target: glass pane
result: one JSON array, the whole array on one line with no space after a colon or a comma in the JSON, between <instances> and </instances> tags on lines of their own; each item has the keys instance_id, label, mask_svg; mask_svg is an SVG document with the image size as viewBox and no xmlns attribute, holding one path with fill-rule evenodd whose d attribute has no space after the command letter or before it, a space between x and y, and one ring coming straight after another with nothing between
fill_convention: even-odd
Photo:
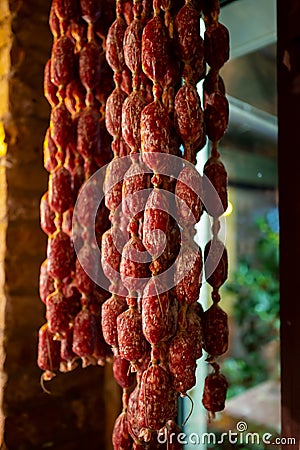
<instances>
[{"instance_id":1,"label":"glass pane","mask_svg":"<svg viewBox=\"0 0 300 450\"><path fill-rule=\"evenodd\" d=\"M262 437L263 433L270 433L274 435L279 432L280 422L279 343L279 291L278 268L278 234L279 230L277 200L277 148L276 43L274 42L232 59L222 69L221 74L224 80L230 103L230 126L220 145L221 158L228 172L229 182L229 195L232 211L227 218L227 236L226 243L230 256L229 278L222 290L222 301L225 309L229 314L231 335L229 352L223 358L221 366L230 383L227 404L224 413L219 414L217 420L208 425L208 430L220 433L229 431L238 432L237 423L241 421L245 422L249 432L257 432L260 438L245 445L246 431L242 436L239 448L256 449L264 448ZM208 448L233 448L227 437L220 445L208 445ZM231 6L240 15L238 11L246 2L234 2ZM249 20L251 27L254 22Z\"/></svg>"},{"instance_id":2,"label":"glass pane","mask_svg":"<svg viewBox=\"0 0 300 450\"><path fill-rule=\"evenodd\" d=\"M195 403L194 411L185 428L186 435L209 433L196 445L189 441L184 449L207 448L221 449L234 448L258 450L263 448L262 435L269 432L273 437L279 432L280 420L279 327L278 234L279 230L277 195L277 126L276 63L276 19L275 2L270 1L263 4L254 0L239 0L230 3L225 1L221 11L220 21L229 27L232 39L232 58L221 71L230 104L230 122L228 131L220 144L221 159L228 171L230 208L226 218L226 245L229 255L229 278L221 290L221 306L229 314L230 332L230 348L227 354L220 359L221 370L228 377L230 384L225 412L217 414L216 420L209 423L203 420L207 415L200 405L202 396L203 381L207 364L201 360L198 370L199 378L197 385L190 393ZM200 301L204 307L209 304L210 288L202 289ZM186 419L191 407L189 400L185 400L182 419ZM239 435L239 443L230 441L229 430ZM239 433L239 421L248 429L243 433Z\"/></svg>"}]
</instances>

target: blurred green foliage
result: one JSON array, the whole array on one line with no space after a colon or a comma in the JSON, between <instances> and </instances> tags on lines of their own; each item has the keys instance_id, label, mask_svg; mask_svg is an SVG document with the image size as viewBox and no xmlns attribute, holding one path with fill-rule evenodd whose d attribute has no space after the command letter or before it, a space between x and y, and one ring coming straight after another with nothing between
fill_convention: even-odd
<instances>
[{"instance_id":1,"label":"blurred green foliage","mask_svg":"<svg viewBox=\"0 0 300 450\"><path fill-rule=\"evenodd\" d=\"M233 309L233 318L239 328L240 346L239 357L230 356L222 362L222 371L226 376L229 382L228 399L264 381L268 378L267 362L262 351L264 345L279 337L279 280L278 276L279 260L279 234L270 227L267 219L261 218L256 222L259 237L254 246L253 253L242 259L232 277L232 281L225 285L228 292L236 298ZM264 444L232 444L226 442L222 444L208 445L207 448L217 449L264 450ZM214 431L218 439L222 435L214 428L212 423L210 431ZM273 445L272 448L275 450L279 447Z\"/></svg>"},{"instance_id":2,"label":"blurred green foliage","mask_svg":"<svg viewBox=\"0 0 300 450\"><path fill-rule=\"evenodd\" d=\"M267 362L262 352L262 347L272 340L278 338L279 330L279 281L278 277L279 257L279 234L271 229L267 219L262 218L257 221L259 236L256 242L253 253L242 259L233 275L232 281L226 284L227 291L235 296L236 300L233 309L233 317L239 328L240 345L242 357L230 357L225 360L222 366L223 370L229 381L229 386L228 398L238 394L268 378Z\"/></svg>"}]
</instances>

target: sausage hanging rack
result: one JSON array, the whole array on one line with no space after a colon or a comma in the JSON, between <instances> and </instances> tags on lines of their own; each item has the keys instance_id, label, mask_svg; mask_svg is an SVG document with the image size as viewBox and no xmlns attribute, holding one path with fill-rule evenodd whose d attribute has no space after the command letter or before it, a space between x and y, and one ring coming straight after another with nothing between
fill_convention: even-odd
<instances>
[{"instance_id":1,"label":"sausage hanging rack","mask_svg":"<svg viewBox=\"0 0 300 450\"><path fill-rule=\"evenodd\" d=\"M219 142L227 129L229 113L224 84L219 71L229 58L229 32L219 21L220 6L218 0L105 0L53 0L49 20L53 38L51 57L45 66L44 90L51 107L50 125L44 141L44 165L49 174L48 190L41 199L41 227L48 237L47 256L40 270L40 296L46 307L46 322L39 330L38 364L42 372L42 385L57 373L72 371L81 363L82 367L112 362L115 379L123 390L123 409L115 423L112 438L114 449L162 448L157 433L177 434L181 431L176 423L178 396L185 396L196 383L196 364L205 349L212 372L205 379L202 401L210 416L224 409L227 382L216 359L227 351L228 343L227 315L219 305L221 299L219 290L227 278L228 253L220 237L220 218L227 208L227 173L220 159ZM205 210L212 220L212 235L203 252L194 239L196 224ZM101 272L111 283L106 288L95 281L94 272L98 264L90 244L92 234L101 248ZM203 271L211 289L212 304L205 312L199 302ZM195 168L197 154L209 139L210 155L201 176ZM77 197L83 193L85 200L74 221ZM99 187L94 175L105 170L104 186ZM203 79L203 108L196 86ZM95 191L103 199L95 216ZM200 35L200 17L207 27L203 40ZM180 444L169 441L168 448L181 448Z\"/></svg>"}]
</instances>

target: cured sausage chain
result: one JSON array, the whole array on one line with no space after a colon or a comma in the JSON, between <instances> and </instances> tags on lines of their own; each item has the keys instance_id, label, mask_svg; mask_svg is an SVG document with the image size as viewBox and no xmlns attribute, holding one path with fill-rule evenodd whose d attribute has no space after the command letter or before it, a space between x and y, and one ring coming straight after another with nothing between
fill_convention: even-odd
<instances>
[{"instance_id":1,"label":"cured sausage chain","mask_svg":"<svg viewBox=\"0 0 300 450\"><path fill-rule=\"evenodd\" d=\"M54 0L51 7L50 18L50 27L54 37L51 57L45 67L44 90L51 107L50 126L46 134L44 146L44 165L49 174L48 192L41 199L41 227L48 236L47 259L41 266L40 279L40 296L46 307L46 315L47 323L41 327L39 334L38 365L44 372L42 380L51 379L57 370L66 371L74 369L81 358L83 367L90 364L102 364L111 353L102 336L101 325L101 304L108 294L93 282L83 269L77 256L86 261L92 268L94 262L90 258L90 251L87 244L91 219L90 214L91 201L86 202L81 213L81 241L76 244L80 250L76 256L71 238L73 209L82 184L97 170L111 159L111 140L104 124L105 103L113 88L112 76L104 54L105 42L109 24L114 20L114 6L107 2L104 10L99 2L64 0ZM108 226L108 213L103 203L100 207L96 219L96 232L99 239Z\"/></svg>"},{"instance_id":2,"label":"cured sausage chain","mask_svg":"<svg viewBox=\"0 0 300 450\"><path fill-rule=\"evenodd\" d=\"M228 107L224 84L219 71L229 57L229 32L219 21L219 4L217 0L96 0L53 0L50 17L50 25L54 38L51 58L45 67L45 94L52 108L49 129L46 135L44 149L45 168L50 172L48 190L41 200L41 227L48 236L47 260L41 265L40 296L46 307L46 324L41 327L39 335L38 364L43 371L42 380L50 380L56 372L72 370L81 361L82 367L112 361L114 377L122 389L122 411L115 423L112 440L115 449L160 449L158 433L164 432L169 450L183 448L174 437L180 432L176 422L178 398L186 395L196 383L196 365L205 349L212 372L205 379L203 404L211 416L224 408L227 384L217 360L228 348L227 314L220 307L220 289L227 277L227 253L220 236L223 214L227 207L227 174L220 158L219 143L228 126ZM212 218L212 235L203 252L195 240L195 227L205 212ZM212 305L205 312L199 302L203 275L212 288ZM195 167L197 155L207 142L210 155L201 176ZM203 81L203 106L197 89L199 81ZM206 25L204 40L200 34L200 18ZM98 253L94 251L96 245L102 247Z\"/></svg>"},{"instance_id":3,"label":"cured sausage chain","mask_svg":"<svg viewBox=\"0 0 300 450\"><path fill-rule=\"evenodd\" d=\"M225 95L225 89L223 81L219 74L219 70L229 58L229 33L226 27L218 21L220 8L218 0L213 0L204 5L203 14L206 27L204 39L204 53L205 59L210 69L204 80L204 114L206 133L211 143L211 155L204 167L204 175L203 196L207 213L213 218L212 233L212 239L207 244L204 251L206 279L213 289L211 295L213 304L203 315L203 347L209 355L208 359L214 371L206 377L203 396L203 404L213 418L216 411L224 409L227 387L227 382L224 375L220 374L219 365L215 362L215 358L225 353L228 347L228 330L227 315L218 304L220 300L219 289L227 278L228 260L226 248L218 237L220 229L220 222L219 218L226 210L228 205L227 194L227 173L220 159L219 149L219 142L228 127L229 111L228 102ZM209 183L215 188L210 190Z\"/></svg>"}]
</instances>

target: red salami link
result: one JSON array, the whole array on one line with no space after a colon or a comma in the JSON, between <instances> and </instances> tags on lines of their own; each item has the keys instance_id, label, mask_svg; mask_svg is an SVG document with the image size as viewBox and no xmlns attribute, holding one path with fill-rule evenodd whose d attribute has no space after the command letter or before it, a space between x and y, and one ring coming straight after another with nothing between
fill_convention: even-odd
<instances>
[{"instance_id":1,"label":"red salami link","mask_svg":"<svg viewBox=\"0 0 300 450\"><path fill-rule=\"evenodd\" d=\"M128 431L131 437L137 442L138 438L140 432L140 428L138 424L138 403L140 387L140 384L137 384L133 391L131 393L129 397L127 409L128 429Z\"/></svg>"},{"instance_id":2,"label":"red salami link","mask_svg":"<svg viewBox=\"0 0 300 450\"><path fill-rule=\"evenodd\" d=\"M61 36L54 42L52 50L51 59L51 79L52 83L58 87L61 86L66 86L74 77L74 45L72 41L69 37L65 36Z\"/></svg>"},{"instance_id":3,"label":"red salami link","mask_svg":"<svg viewBox=\"0 0 300 450\"><path fill-rule=\"evenodd\" d=\"M77 149L83 158L92 158L100 153L101 153L100 128L100 115L98 111L92 108L86 108L80 115L78 120L77 127Z\"/></svg>"},{"instance_id":4,"label":"red salami link","mask_svg":"<svg viewBox=\"0 0 300 450\"><path fill-rule=\"evenodd\" d=\"M103 335L106 343L116 348L118 345L117 322L117 317L123 312L127 309L125 298L114 294L110 298L103 303L102 308L102 313L101 318Z\"/></svg>"},{"instance_id":5,"label":"red salami link","mask_svg":"<svg viewBox=\"0 0 300 450\"><path fill-rule=\"evenodd\" d=\"M199 12L195 10L190 2L184 5L175 18L174 22L175 34L176 50L179 56L182 61L189 61L193 59L196 53L198 41L199 42L203 41L200 35L200 23Z\"/></svg>"},{"instance_id":6,"label":"red salami link","mask_svg":"<svg viewBox=\"0 0 300 450\"><path fill-rule=\"evenodd\" d=\"M168 154L172 153L172 144L170 119L166 110L160 101L156 100L144 108L141 115L141 137L142 159L147 166L156 173L160 173L161 171L165 170L168 164L168 158L164 159L162 155L164 153Z\"/></svg>"},{"instance_id":7,"label":"red salami link","mask_svg":"<svg viewBox=\"0 0 300 450\"><path fill-rule=\"evenodd\" d=\"M123 47L123 42L124 36L126 29L126 24L124 20L119 16L114 22L109 29L106 41L106 58L108 63L114 72L122 72L125 67L125 63Z\"/></svg>"},{"instance_id":8,"label":"red salami link","mask_svg":"<svg viewBox=\"0 0 300 450\"><path fill-rule=\"evenodd\" d=\"M146 251L144 246L141 240L137 236L133 236L125 245L123 249L121 262L120 267L121 278L124 285L128 290L130 292L141 292L148 280L149 274L149 255Z\"/></svg>"},{"instance_id":9,"label":"red salami link","mask_svg":"<svg viewBox=\"0 0 300 450\"><path fill-rule=\"evenodd\" d=\"M106 107L106 113L105 117L106 123L106 127L108 131L112 136L117 137L122 135L121 127L122 115L122 107L124 102L128 95L120 88L118 87L114 89L114 90L107 100Z\"/></svg>"},{"instance_id":10,"label":"red salami link","mask_svg":"<svg viewBox=\"0 0 300 450\"><path fill-rule=\"evenodd\" d=\"M112 282L114 281L120 272L121 253L123 248L125 244L125 238L121 230L117 227L113 227L104 233L102 237L101 254L101 260L103 271L106 277Z\"/></svg>"},{"instance_id":11,"label":"red salami link","mask_svg":"<svg viewBox=\"0 0 300 450\"><path fill-rule=\"evenodd\" d=\"M161 18L157 15L148 22L144 28L142 38L142 67L145 74L149 78L154 82L160 82L164 77L167 70L169 58L169 42L167 30Z\"/></svg>"},{"instance_id":12,"label":"red salami link","mask_svg":"<svg viewBox=\"0 0 300 450\"><path fill-rule=\"evenodd\" d=\"M45 169L49 172L53 171L57 165L57 161L56 156L57 152L57 148L52 138L51 137L50 128L48 128L45 137L43 151L44 149L44 165Z\"/></svg>"},{"instance_id":13,"label":"red salami link","mask_svg":"<svg viewBox=\"0 0 300 450\"><path fill-rule=\"evenodd\" d=\"M214 22L206 28L204 39L204 45L205 59L208 64L211 68L215 70L219 70L225 63L229 58L229 33L227 28L222 24L218 22Z\"/></svg>"},{"instance_id":14,"label":"red salami link","mask_svg":"<svg viewBox=\"0 0 300 450\"><path fill-rule=\"evenodd\" d=\"M133 362L142 358L146 351L146 342L142 332L142 319L141 315L136 308L130 308L124 312L117 317L117 328L118 336L119 352L122 357L127 360Z\"/></svg>"},{"instance_id":15,"label":"red salami link","mask_svg":"<svg viewBox=\"0 0 300 450\"><path fill-rule=\"evenodd\" d=\"M207 410L213 414L224 409L225 405L226 393L227 393L228 383L224 375L217 372L218 373L213 373L207 376L205 380L203 397L202 402L204 406Z\"/></svg>"},{"instance_id":16,"label":"red salami link","mask_svg":"<svg viewBox=\"0 0 300 450\"><path fill-rule=\"evenodd\" d=\"M49 59L45 66L44 73L44 94L51 106L51 107L55 107L59 102L57 95L56 95L58 90L57 86L51 81L51 59Z\"/></svg>"},{"instance_id":17,"label":"red salami link","mask_svg":"<svg viewBox=\"0 0 300 450\"><path fill-rule=\"evenodd\" d=\"M200 219L202 212L202 179L198 171L190 165L186 165L179 174L177 180L175 192L176 197L177 213L179 217L179 221L183 226L187 226L190 224L196 224Z\"/></svg>"},{"instance_id":18,"label":"red salami link","mask_svg":"<svg viewBox=\"0 0 300 450\"><path fill-rule=\"evenodd\" d=\"M103 188L105 195L105 203L107 207L110 211L115 211L122 201L122 189L123 179L126 172L130 163L127 158L119 158L115 157L109 164L106 170L105 178Z\"/></svg>"},{"instance_id":19,"label":"red salami link","mask_svg":"<svg viewBox=\"0 0 300 450\"><path fill-rule=\"evenodd\" d=\"M202 271L203 267L201 250L194 243L190 242L190 243L183 244L183 247L175 263L175 271L174 275L175 289L176 296L179 302L183 304L190 304L198 300L202 281Z\"/></svg>"},{"instance_id":20,"label":"red salami link","mask_svg":"<svg viewBox=\"0 0 300 450\"><path fill-rule=\"evenodd\" d=\"M206 163L204 168L203 187L203 197L206 211L213 217L218 217L222 215L226 210L228 206L227 185L227 173L221 161L215 158L211 157Z\"/></svg>"},{"instance_id":21,"label":"red salami link","mask_svg":"<svg viewBox=\"0 0 300 450\"><path fill-rule=\"evenodd\" d=\"M226 131L228 126L229 116L229 106L226 97L222 94L216 92L210 95L206 100L206 106L204 111L204 115L206 131L208 138L212 141L218 141L222 138Z\"/></svg>"},{"instance_id":22,"label":"red salami link","mask_svg":"<svg viewBox=\"0 0 300 450\"><path fill-rule=\"evenodd\" d=\"M125 215L129 218L134 218L137 220L142 218L146 203L147 197L144 190L150 189L150 175L148 170L143 164L138 162L134 162L130 167L125 174L123 182L122 191L123 196L122 199L122 210Z\"/></svg>"},{"instance_id":23,"label":"red salami link","mask_svg":"<svg viewBox=\"0 0 300 450\"><path fill-rule=\"evenodd\" d=\"M84 185L84 192L80 200L80 208L76 208L76 221L80 226L85 228L89 228L95 219L95 205L97 205L98 199L97 195L99 191L95 180L91 179L88 183Z\"/></svg>"},{"instance_id":24,"label":"red salami link","mask_svg":"<svg viewBox=\"0 0 300 450\"><path fill-rule=\"evenodd\" d=\"M142 38L143 26L141 22L135 19L127 28L125 33L124 38L123 44L124 52L125 63L132 73L139 73L141 70L141 54Z\"/></svg>"},{"instance_id":25,"label":"red salami link","mask_svg":"<svg viewBox=\"0 0 300 450\"><path fill-rule=\"evenodd\" d=\"M203 347L208 354L213 357L219 356L223 354L227 351L228 347L228 319L227 315L217 304L213 304L208 310L204 312L203 319Z\"/></svg>"},{"instance_id":26,"label":"red salami link","mask_svg":"<svg viewBox=\"0 0 300 450\"><path fill-rule=\"evenodd\" d=\"M54 212L50 207L48 197L48 192L47 192L42 196L40 204L40 222L42 230L48 235L49 235L53 234L56 230L56 226L54 222L55 217L55 213Z\"/></svg>"},{"instance_id":27,"label":"red salami link","mask_svg":"<svg viewBox=\"0 0 300 450\"><path fill-rule=\"evenodd\" d=\"M95 281L97 276L97 261L95 260L96 256L92 248L88 244L86 241L78 252L75 267L75 281L77 289L83 294L87 295L91 293L95 285Z\"/></svg>"},{"instance_id":28,"label":"red salami link","mask_svg":"<svg viewBox=\"0 0 300 450\"><path fill-rule=\"evenodd\" d=\"M114 377L117 382L123 389L127 389L131 388L134 384L135 380L135 376L134 375L130 370L130 362L120 356L114 356L113 365L113 371Z\"/></svg>"},{"instance_id":29,"label":"red salami link","mask_svg":"<svg viewBox=\"0 0 300 450\"><path fill-rule=\"evenodd\" d=\"M61 356L60 371L62 371L67 372L73 370L77 367L77 363L76 359L79 358L75 354L72 349L73 335L73 329L71 326L67 332L61 337L61 341L60 358Z\"/></svg>"},{"instance_id":30,"label":"red salami link","mask_svg":"<svg viewBox=\"0 0 300 450\"><path fill-rule=\"evenodd\" d=\"M166 235L168 228L169 215L168 212L168 202L163 190L154 188L149 196L145 207L143 229L143 243L146 249L151 255L155 259L162 254L166 247L167 240L166 239Z\"/></svg>"},{"instance_id":31,"label":"red salami link","mask_svg":"<svg viewBox=\"0 0 300 450\"><path fill-rule=\"evenodd\" d=\"M80 52L79 59L79 73L80 79L84 87L87 89L93 90L96 86L100 84L101 80L101 52L99 47L95 41L90 41L92 42L87 42Z\"/></svg>"},{"instance_id":32,"label":"red salami link","mask_svg":"<svg viewBox=\"0 0 300 450\"><path fill-rule=\"evenodd\" d=\"M122 109L122 135L125 141L130 148L133 153L139 152L141 147L141 135L140 124L141 114L144 108L147 104L146 100L142 97L140 91L133 91L128 98L124 101Z\"/></svg>"},{"instance_id":33,"label":"red salami link","mask_svg":"<svg viewBox=\"0 0 300 450\"><path fill-rule=\"evenodd\" d=\"M207 242L204 253L205 265L205 272L206 278L208 282L212 287L216 289L220 288L227 278L228 274L228 258L226 249L224 245L221 241L217 239L212 239L214 240Z\"/></svg>"},{"instance_id":34,"label":"red salami link","mask_svg":"<svg viewBox=\"0 0 300 450\"><path fill-rule=\"evenodd\" d=\"M72 182L73 180L73 175L76 171L77 166L79 162L79 160L82 164L83 160L80 155L79 156L76 147L74 147L73 142L68 145L68 146L66 150L64 164L65 168L71 173L72 177Z\"/></svg>"},{"instance_id":35,"label":"red salami link","mask_svg":"<svg viewBox=\"0 0 300 450\"><path fill-rule=\"evenodd\" d=\"M72 349L75 354L81 357L89 357L93 354L95 346L96 338L96 322L95 318L87 308L83 308L77 315L74 322L73 340L73 344Z\"/></svg>"},{"instance_id":36,"label":"red salami link","mask_svg":"<svg viewBox=\"0 0 300 450\"><path fill-rule=\"evenodd\" d=\"M201 358L202 354L202 348L203 334L202 329L201 320L199 316L196 311L195 304L193 304L188 307L186 318L187 322L187 331L191 338L194 344L194 355L195 359Z\"/></svg>"},{"instance_id":37,"label":"red salami link","mask_svg":"<svg viewBox=\"0 0 300 450\"><path fill-rule=\"evenodd\" d=\"M202 141L204 133L204 122L203 111L202 111L200 98L195 87L188 84L184 84L177 93L175 99L175 114L177 129L180 136L185 144L191 145L199 140Z\"/></svg>"},{"instance_id":38,"label":"red salami link","mask_svg":"<svg viewBox=\"0 0 300 450\"><path fill-rule=\"evenodd\" d=\"M52 372L58 370L60 363L60 341L54 340L54 335L49 330L47 324L44 324L39 331L38 356L37 362L40 369L46 371Z\"/></svg>"},{"instance_id":39,"label":"red salami link","mask_svg":"<svg viewBox=\"0 0 300 450\"><path fill-rule=\"evenodd\" d=\"M144 439L146 443L149 442L151 438L151 431L157 431L161 429L171 417L170 418L171 410L168 400L172 389L169 375L164 369L157 365L153 365L145 370L142 376L138 402L138 424L141 429L139 437Z\"/></svg>"},{"instance_id":40,"label":"red salami link","mask_svg":"<svg viewBox=\"0 0 300 450\"><path fill-rule=\"evenodd\" d=\"M128 230L129 222L129 220L123 212L121 212L119 219L119 223L120 229L122 232L126 240L126 242L129 238L130 234Z\"/></svg>"},{"instance_id":41,"label":"red salami link","mask_svg":"<svg viewBox=\"0 0 300 450\"><path fill-rule=\"evenodd\" d=\"M46 259L41 265L40 269L39 284L39 294L41 299L43 303L46 303L46 299L55 289L54 284L54 280L48 273L48 260Z\"/></svg>"},{"instance_id":42,"label":"red salami link","mask_svg":"<svg viewBox=\"0 0 300 450\"><path fill-rule=\"evenodd\" d=\"M72 142L74 138L73 133L74 132L72 118L70 114L65 105L62 103L52 109L51 113L50 122L50 128L51 136L56 146L64 151L67 147L70 141Z\"/></svg>"},{"instance_id":43,"label":"red salami link","mask_svg":"<svg viewBox=\"0 0 300 450\"><path fill-rule=\"evenodd\" d=\"M123 411L117 418L114 426L112 439L114 450L131 450L133 442L131 437L130 436L128 431L128 427L127 414Z\"/></svg>"},{"instance_id":44,"label":"red salami link","mask_svg":"<svg viewBox=\"0 0 300 450\"><path fill-rule=\"evenodd\" d=\"M61 230L57 230L48 240L47 253L48 262L47 267L48 272L51 277L61 280L66 277L69 276L71 271L74 267L74 250L69 236Z\"/></svg>"},{"instance_id":45,"label":"red salami link","mask_svg":"<svg viewBox=\"0 0 300 450\"><path fill-rule=\"evenodd\" d=\"M68 331L70 319L69 314L68 302L61 290L57 290L49 295L46 300L46 304L47 310L46 317L49 331L55 334L55 333L62 334Z\"/></svg>"},{"instance_id":46,"label":"red salami link","mask_svg":"<svg viewBox=\"0 0 300 450\"><path fill-rule=\"evenodd\" d=\"M59 214L62 214L74 205L74 197L72 189L72 180L70 172L62 165L58 165L51 174L49 178L49 192L48 199L50 207L52 210Z\"/></svg>"},{"instance_id":47,"label":"red salami link","mask_svg":"<svg viewBox=\"0 0 300 450\"><path fill-rule=\"evenodd\" d=\"M206 76L203 84L204 100L204 108L206 108L206 104L209 103L210 98L212 94L217 93L221 94L225 96L225 87L224 82L222 78L218 73L213 70L210 70Z\"/></svg>"},{"instance_id":48,"label":"red salami link","mask_svg":"<svg viewBox=\"0 0 300 450\"><path fill-rule=\"evenodd\" d=\"M195 375L196 363L194 345L190 335L187 331L180 331L172 340L169 347L169 368L172 379L173 386L175 390L183 394L184 394L196 384L196 379Z\"/></svg>"},{"instance_id":49,"label":"red salami link","mask_svg":"<svg viewBox=\"0 0 300 450\"><path fill-rule=\"evenodd\" d=\"M202 79L205 77L206 71L206 65L204 57L204 44L203 40L198 40L195 44L195 54L189 63L186 63L183 70L183 79L195 85Z\"/></svg>"},{"instance_id":50,"label":"red salami link","mask_svg":"<svg viewBox=\"0 0 300 450\"><path fill-rule=\"evenodd\" d=\"M152 277L147 284L143 292L142 305L142 323L143 333L148 342L153 345L157 344L166 337L167 333L169 330L168 317L169 319L170 302L169 293L167 292L157 293L162 290L162 286Z\"/></svg>"},{"instance_id":51,"label":"red salami link","mask_svg":"<svg viewBox=\"0 0 300 450\"><path fill-rule=\"evenodd\" d=\"M65 102L66 106L71 114L75 114L79 111L83 110L85 107L85 101L86 91L81 83L79 79L74 79L67 85L66 90L66 95ZM77 117L73 117L74 121L77 122Z\"/></svg>"}]
</instances>

